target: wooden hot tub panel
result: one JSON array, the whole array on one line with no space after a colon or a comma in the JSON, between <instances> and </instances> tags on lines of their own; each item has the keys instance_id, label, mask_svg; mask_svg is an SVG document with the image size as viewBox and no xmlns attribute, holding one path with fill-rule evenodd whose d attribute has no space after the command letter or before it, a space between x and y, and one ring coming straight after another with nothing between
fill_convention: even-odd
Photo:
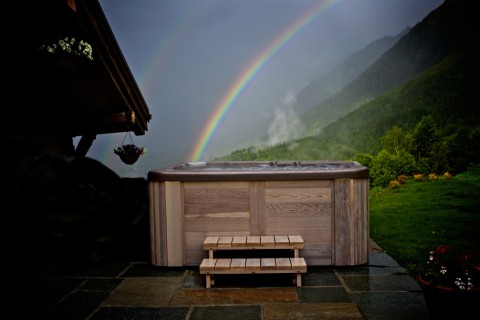
<instances>
[{"instance_id":1,"label":"wooden hot tub panel","mask_svg":"<svg viewBox=\"0 0 480 320\"><path fill-rule=\"evenodd\" d=\"M270 172L244 172L239 170L238 175L248 179L235 181L237 172L228 171L222 176L216 170L203 172L196 168L191 171L177 171L173 168L162 171L153 171L149 173L151 252L152 264L160 266L198 266L206 256L203 244L205 238L211 236L259 236L296 234L302 236L305 242L302 255L309 266L333 265L340 266L360 265L368 263L368 222L369 216L368 197L369 185L368 170L356 164L347 163L347 168L336 171L302 171L289 173L284 171L275 176ZM177 177L180 181L170 181Z\"/></svg>"}]
</instances>

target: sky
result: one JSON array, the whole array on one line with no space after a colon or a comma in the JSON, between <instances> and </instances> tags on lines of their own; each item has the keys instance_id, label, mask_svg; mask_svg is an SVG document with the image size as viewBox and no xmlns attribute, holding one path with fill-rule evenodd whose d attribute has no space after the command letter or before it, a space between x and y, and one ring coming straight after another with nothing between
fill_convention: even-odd
<instances>
[{"instance_id":1,"label":"sky","mask_svg":"<svg viewBox=\"0 0 480 320\"><path fill-rule=\"evenodd\" d=\"M125 165L112 150L131 139L124 134L98 135L87 155L101 162L123 177L146 177L149 171L189 161L199 160L206 161L256 143L257 139L265 136L274 144L296 136L300 131L287 130L300 125L293 108L295 97L308 83L332 68L343 59L381 37L397 35L407 27L412 27L441 4L444 0L98 0L128 65L153 117L144 136L132 135L135 145L147 147L147 153L133 165Z\"/></svg>"}]
</instances>

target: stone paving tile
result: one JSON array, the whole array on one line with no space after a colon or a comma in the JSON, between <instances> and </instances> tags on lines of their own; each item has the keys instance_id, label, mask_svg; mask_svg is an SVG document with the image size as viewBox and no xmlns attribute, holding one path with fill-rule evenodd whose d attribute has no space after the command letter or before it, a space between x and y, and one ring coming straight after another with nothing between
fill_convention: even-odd
<instances>
[{"instance_id":1,"label":"stone paving tile","mask_svg":"<svg viewBox=\"0 0 480 320\"><path fill-rule=\"evenodd\" d=\"M78 291L68 296L58 305L54 309L48 313L46 319L53 320L80 320L85 319L93 312L99 307L102 302L107 296L109 292L92 292Z\"/></svg>"},{"instance_id":2,"label":"stone paving tile","mask_svg":"<svg viewBox=\"0 0 480 320\"><path fill-rule=\"evenodd\" d=\"M307 273L302 275L302 287L315 286L339 286L342 285L334 271L331 267L327 268L323 267L309 267Z\"/></svg>"},{"instance_id":3,"label":"stone paving tile","mask_svg":"<svg viewBox=\"0 0 480 320\"><path fill-rule=\"evenodd\" d=\"M369 254L369 265L350 267L317 266L308 268L308 272L302 275L302 288L296 288L290 275L279 274L265 275L216 275L214 287L205 289L205 278L196 267L159 267L145 261L135 262L101 262L94 265L45 260L33 266L39 276L33 281L16 282L14 292L23 292L23 300L32 300L31 308L17 311L20 318L28 311L28 316L20 319L37 320L43 319L94 320L148 320L152 319L187 320L219 319L244 320L336 319L401 320L405 319L428 320L428 315L423 294L417 282L408 275L405 270L380 249ZM28 294L27 284L34 289ZM34 292L39 293L35 302Z\"/></svg>"},{"instance_id":4,"label":"stone paving tile","mask_svg":"<svg viewBox=\"0 0 480 320\"><path fill-rule=\"evenodd\" d=\"M85 291L105 291L110 292L114 290L123 280L123 279L101 278L90 278L83 282L82 284L79 288L78 290Z\"/></svg>"},{"instance_id":5,"label":"stone paving tile","mask_svg":"<svg viewBox=\"0 0 480 320\"><path fill-rule=\"evenodd\" d=\"M175 268L177 267L163 267L155 266L150 263L132 263L130 267L122 274L122 277L182 277L185 272L185 268L181 267Z\"/></svg>"},{"instance_id":6,"label":"stone paving tile","mask_svg":"<svg viewBox=\"0 0 480 320\"><path fill-rule=\"evenodd\" d=\"M264 305L264 313L263 320L296 320L300 319L305 320L329 319L352 320L361 320L365 319L356 304L352 303L328 303L312 304L308 303L294 304L285 305L287 304L268 303Z\"/></svg>"},{"instance_id":7,"label":"stone paving tile","mask_svg":"<svg viewBox=\"0 0 480 320\"><path fill-rule=\"evenodd\" d=\"M65 297L82 285L82 283L87 279L81 278L55 277L40 277L33 280L29 287L22 288L22 294L17 297L21 302L28 301L32 302L25 307L22 305L17 306L18 312L32 314L44 314Z\"/></svg>"},{"instance_id":8,"label":"stone paving tile","mask_svg":"<svg viewBox=\"0 0 480 320\"><path fill-rule=\"evenodd\" d=\"M374 275L397 274L408 274L405 268L398 266L368 266L364 267L334 267L338 275L363 275L370 276Z\"/></svg>"},{"instance_id":9,"label":"stone paving tile","mask_svg":"<svg viewBox=\"0 0 480 320\"><path fill-rule=\"evenodd\" d=\"M113 262L92 264L82 263L74 263L70 262L70 263L60 266L50 273L53 275L58 276L92 277L115 277L119 275L127 269L131 265L126 262Z\"/></svg>"},{"instance_id":10,"label":"stone paving tile","mask_svg":"<svg viewBox=\"0 0 480 320\"><path fill-rule=\"evenodd\" d=\"M195 270L187 269L184 274L184 278L183 280L182 287L195 288L205 288L205 276L200 274L198 270Z\"/></svg>"},{"instance_id":11,"label":"stone paving tile","mask_svg":"<svg viewBox=\"0 0 480 320\"><path fill-rule=\"evenodd\" d=\"M260 305L256 305L250 306L216 306L198 307L194 307L190 316L188 319L191 320L262 320L262 309Z\"/></svg>"},{"instance_id":12,"label":"stone paving tile","mask_svg":"<svg viewBox=\"0 0 480 320\"><path fill-rule=\"evenodd\" d=\"M141 307L164 306L169 305L170 301L175 290L181 283L183 277L158 277L154 278L150 277L137 277L133 278L125 278L121 284L109 295L102 305L103 307L112 306L124 306Z\"/></svg>"},{"instance_id":13,"label":"stone paving tile","mask_svg":"<svg viewBox=\"0 0 480 320\"><path fill-rule=\"evenodd\" d=\"M369 254L368 259L368 264L374 266L375 266L398 267L399 265L394 259L390 257L387 253L383 252L379 252L377 253L373 253Z\"/></svg>"},{"instance_id":14,"label":"stone paving tile","mask_svg":"<svg viewBox=\"0 0 480 320\"><path fill-rule=\"evenodd\" d=\"M418 283L414 279L407 275L377 275L375 276L342 276L345 283L348 287L350 291L418 291L422 290L421 289Z\"/></svg>"},{"instance_id":15,"label":"stone paving tile","mask_svg":"<svg viewBox=\"0 0 480 320\"><path fill-rule=\"evenodd\" d=\"M352 300L344 288L340 286L336 287L306 287L298 288L298 293L300 303L347 303L352 302Z\"/></svg>"},{"instance_id":16,"label":"stone paving tile","mask_svg":"<svg viewBox=\"0 0 480 320\"><path fill-rule=\"evenodd\" d=\"M213 288L207 289L199 289L179 288L175 293L171 301L171 306L192 305L217 305L240 304L257 304L267 302L278 302L289 303L298 301L297 293L295 288L227 288L217 289Z\"/></svg>"},{"instance_id":17,"label":"stone paving tile","mask_svg":"<svg viewBox=\"0 0 480 320\"><path fill-rule=\"evenodd\" d=\"M142 320L168 319L169 320L186 320L190 308L186 307L162 307L158 308L148 307L105 307L99 309L89 320Z\"/></svg>"},{"instance_id":18,"label":"stone paving tile","mask_svg":"<svg viewBox=\"0 0 480 320\"><path fill-rule=\"evenodd\" d=\"M429 319L428 313L422 292L364 292L360 293L353 293L352 298L357 304L365 316L369 320L425 320Z\"/></svg>"}]
</instances>

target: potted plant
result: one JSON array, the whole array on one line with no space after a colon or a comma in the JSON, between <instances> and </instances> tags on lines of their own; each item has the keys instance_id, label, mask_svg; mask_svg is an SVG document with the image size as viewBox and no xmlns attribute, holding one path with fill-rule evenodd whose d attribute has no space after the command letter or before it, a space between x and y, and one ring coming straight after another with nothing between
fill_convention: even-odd
<instances>
[{"instance_id":1,"label":"potted plant","mask_svg":"<svg viewBox=\"0 0 480 320\"><path fill-rule=\"evenodd\" d=\"M453 290L464 291L479 290L480 276L480 264L473 262L471 255L462 252L458 252L449 245L440 245L429 253L428 258L418 277L420 284L428 287L433 286L439 290L448 291L455 291Z\"/></svg>"},{"instance_id":2,"label":"potted plant","mask_svg":"<svg viewBox=\"0 0 480 320\"><path fill-rule=\"evenodd\" d=\"M139 147L134 144L127 144L121 146L114 149L114 153L119 156L122 161L123 162L130 165L135 163L138 159L140 156L145 154L147 150L145 147Z\"/></svg>"},{"instance_id":3,"label":"potted plant","mask_svg":"<svg viewBox=\"0 0 480 320\"><path fill-rule=\"evenodd\" d=\"M426 261L422 267L417 277L417 280L423 290L424 295L431 317L436 319L451 316L455 318L461 315L465 315L477 307L478 301L480 301L480 265L473 260L472 256L460 250L455 250L451 245L441 245L430 251Z\"/></svg>"}]
</instances>

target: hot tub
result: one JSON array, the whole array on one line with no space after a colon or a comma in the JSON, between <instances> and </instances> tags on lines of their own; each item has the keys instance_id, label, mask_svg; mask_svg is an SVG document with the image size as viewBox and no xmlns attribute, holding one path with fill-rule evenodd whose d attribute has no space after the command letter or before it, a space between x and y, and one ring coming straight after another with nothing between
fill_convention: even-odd
<instances>
[{"instance_id":1,"label":"hot tub","mask_svg":"<svg viewBox=\"0 0 480 320\"><path fill-rule=\"evenodd\" d=\"M150 204L151 254L152 264L159 266L198 266L207 254L201 245L206 236L229 235L301 235L306 243L301 253L309 266L347 266L368 264L369 212L368 200L369 180L369 169L356 162L340 161L280 162L189 162L162 169L153 170L148 173Z\"/></svg>"}]
</instances>

